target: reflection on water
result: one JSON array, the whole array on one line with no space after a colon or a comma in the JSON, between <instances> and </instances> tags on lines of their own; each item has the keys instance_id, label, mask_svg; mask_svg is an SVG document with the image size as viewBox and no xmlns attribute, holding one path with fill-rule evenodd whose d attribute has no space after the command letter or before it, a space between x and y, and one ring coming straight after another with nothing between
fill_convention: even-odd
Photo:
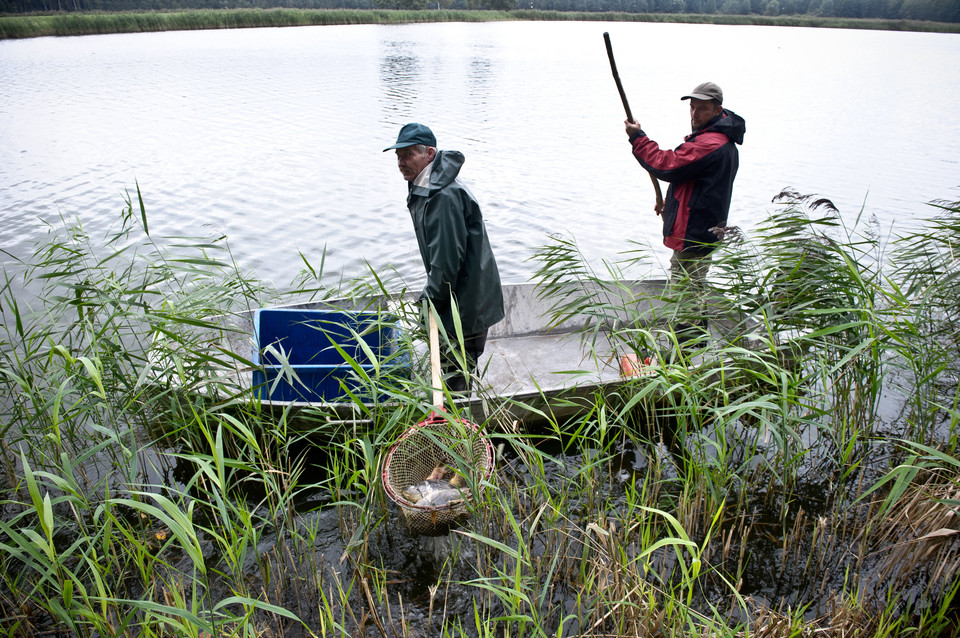
<instances>
[{"instance_id":1,"label":"reflection on water","mask_svg":"<svg viewBox=\"0 0 960 638\"><path fill-rule=\"evenodd\" d=\"M411 42L385 42L385 52L380 61L380 81L383 86L385 108L399 110L405 110L397 107L411 107L417 94L419 85L420 65L418 58L413 54L414 47Z\"/></svg>"}]
</instances>

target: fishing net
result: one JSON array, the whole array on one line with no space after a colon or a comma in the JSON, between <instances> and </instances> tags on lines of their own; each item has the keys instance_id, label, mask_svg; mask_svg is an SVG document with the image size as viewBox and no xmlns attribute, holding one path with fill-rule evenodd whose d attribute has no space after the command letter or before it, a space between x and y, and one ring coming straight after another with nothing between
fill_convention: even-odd
<instances>
[{"instance_id":1,"label":"fishing net","mask_svg":"<svg viewBox=\"0 0 960 638\"><path fill-rule=\"evenodd\" d=\"M469 516L469 506L473 493L469 486L477 486L490 477L493 467L493 447L476 425L464 420L444 417L433 413L431 417L411 427L396 441L387 454L382 476L387 496L400 507L407 528L413 535L428 536L442 536L462 524ZM439 465L447 468L451 473L465 478L465 484L461 491L462 498L437 506L424 506L410 500L402 493L409 487L423 482Z\"/></svg>"}]
</instances>

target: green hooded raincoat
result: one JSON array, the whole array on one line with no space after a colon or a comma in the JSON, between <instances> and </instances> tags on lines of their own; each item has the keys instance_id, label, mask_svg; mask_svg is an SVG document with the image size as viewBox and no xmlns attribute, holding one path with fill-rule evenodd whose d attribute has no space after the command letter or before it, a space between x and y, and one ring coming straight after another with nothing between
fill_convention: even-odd
<instances>
[{"instance_id":1,"label":"green hooded raincoat","mask_svg":"<svg viewBox=\"0 0 960 638\"><path fill-rule=\"evenodd\" d=\"M481 332L504 318L504 306L499 273L486 231L478 202L457 177L464 162L464 155L457 151L438 151L430 169L429 187L425 188L410 181L407 200L427 278L420 299L431 298L446 332L455 333L455 326L451 309L451 292L458 307L464 336Z\"/></svg>"}]
</instances>

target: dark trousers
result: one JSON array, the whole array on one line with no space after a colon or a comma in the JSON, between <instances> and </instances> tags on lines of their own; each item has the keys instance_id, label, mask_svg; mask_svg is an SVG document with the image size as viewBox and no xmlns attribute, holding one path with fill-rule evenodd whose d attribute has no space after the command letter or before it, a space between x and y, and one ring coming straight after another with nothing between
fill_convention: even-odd
<instances>
[{"instance_id":1,"label":"dark trousers","mask_svg":"<svg viewBox=\"0 0 960 638\"><path fill-rule=\"evenodd\" d=\"M462 353L455 334L448 334L449 344L441 344L441 366L443 375L446 381L446 387L453 392L461 392L470 390L472 376L476 373L478 358L484 353L488 330L486 329L481 332L469 335L465 334ZM466 354L466 360L461 362L462 354Z\"/></svg>"},{"instance_id":2,"label":"dark trousers","mask_svg":"<svg viewBox=\"0 0 960 638\"><path fill-rule=\"evenodd\" d=\"M682 299L681 305L686 307L683 314L689 314L688 320L676 324L675 331L678 340L681 344L702 337L708 326L705 297L707 289L706 278L712 262L711 252L706 253L688 250L689 251L674 251L671 260L671 284Z\"/></svg>"}]
</instances>

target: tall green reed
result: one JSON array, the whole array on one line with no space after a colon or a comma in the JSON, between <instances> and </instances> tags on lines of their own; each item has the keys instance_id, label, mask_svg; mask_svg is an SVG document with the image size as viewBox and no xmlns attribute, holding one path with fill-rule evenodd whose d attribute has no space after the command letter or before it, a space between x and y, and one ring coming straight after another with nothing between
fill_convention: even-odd
<instances>
[{"instance_id":1,"label":"tall green reed","mask_svg":"<svg viewBox=\"0 0 960 638\"><path fill-rule=\"evenodd\" d=\"M225 431L249 444L254 437L247 423L207 412L208 404L180 401L181 388L170 383L171 374L204 382L212 365L220 365L195 330L208 326L207 315L256 305L271 294L239 273L222 239L152 239L139 190L135 202L128 196L118 230L112 230L101 240L92 239L78 222L63 219L29 261L5 265L4 320L0 366L4 373L5 459L12 492L6 504L17 513L3 523L9 551L4 558L7 590L42 612L36 617L22 617L20 627L67 626L78 635L154 634L169 626L190 635L248 623L254 609L281 616L290 614L259 599L244 586L232 597L216 596L211 574L242 582L266 519L237 496L236 474L255 471L272 484L267 511L284 510L292 488L277 489L272 468L228 456L223 444ZM171 454L145 437L155 423L179 421L180 432L191 428L206 445L190 454ZM150 481L171 473L187 456L194 469L182 492ZM33 297L19 297L20 285L40 287ZM226 569L208 567L212 554ZM197 501L195 490L210 498Z\"/></svg>"},{"instance_id":2,"label":"tall green reed","mask_svg":"<svg viewBox=\"0 0 960 638\"><path fill-rule=\"evenodd\" d=\"M696 347L682 348L674 328L695 318L701 303L672 288L627 305L636 309L632 317L623 317L623 308L606 300L604 292L621 287L636 265L647 261L643 248L615 264L605 263L599 275L580 257L573 240L559 238L541 251L539 277L544 294L556 300L553 311L558 324L576 315L593 317L582 337L588 345L606 337L623 351L655 356L658 377L638 381L613 395L617 407L642 412L628 421L651 429L654 438L672 442L685 488L675 507L700 509L702 515L687 520L692 529L704 529L702 512L721 511L728 498L740 508L750 505L764 489L780 512L785 558L789 546L818 531L791 503L791 494L825 478L823 514L841 519L844 531L851 521L846 510L869 478L868 465L886 450L877 406L894 384L915 384L921 396L931 389L923 385L933 374L905 379L891 374L902 369L942 370L925 350L934 344L929 340L911 350L905 346L920 329L910 318L929 303L930 295L912 295L891 273L882 237L869 219L848 229L829 200L786 192L779 197L785 206L754 231L759 237L724 243L715 255L711 291L706 297L715 336ZM909 262L923 286L937 285L925 260L930 252L943 258L948 232L923 245L924 257ZM807 581L823 586L831 566L820 558L818 572ZM949 406L956 393L939 390L935 395ZM876 515L857 507L853 518ZM916 237L906 239L907 245L917 246ZM853 540L843 531L844 543Z\"/></svg>"},{"instance_id":3,"label":"tall green reed","mask_svg":"<svg viewBox=\"0 0 960 638\"><path fill-rule=\"evenodd\" d=\"M957 584L954 535L946 523L955 509L956 397L949 386L954 264L949 258L953 230L928 231L936 250L887 260L878 233L847 230L826 203L796 195L755 234L720 247L710 292L712 336L682 349L674 324L695 317L702 304L670 287L638 294L624 282L649 262L641 249L596 273L580 258L574 241L559 238L541 251L541 292L553 300L554 322L577 321L587 348L612 340L619 352L654 356L657 375L630 379L588 401L577 416L536 426L493 419L481 424L503 446L494 480L473 487L472 515L442 564L431 564L426 546L406 535L379 482L384 453L399 433L431 412L429 370L417 355L410 379L390 379L348 363L375 401L352 394L358 418L340 422L321 408L276 413L221 370L251 365L246 355L211 348L210 336L232 331L221 318L285 298L238 271L223 239L152 240L139 193L102 249L77 226L39 249L37 262L17 266L44 287L45 306L33 308L14 292L19 275L5 274L3 355L7 479L13 487L0 526L7 617L26 634L57 628L81 635L260 634L268 629L318 635L354 633L472 635L795 635L825 623L889 635L908 627L931 637L948 626ZM891 381L914 403L900 444L891 444L878 407ZM396 282L373 273L346 293L362 303L393 295ZM901 504L926 513L924 527L908 545L895 542L905 523L894 515ZM297 298L327 298L321 274L306 258ZM409 304L400 311L406 348L419 354L419 309ZM934 592L911 597L881 584L928 578ZM878 482L878 459L890 454L892 473ZM777 581L773 595L750 580ZM422 584L411 573L410 560L427 574ZM627 468L622 460L632 454L644 462ZM785 612L776 595L796 602ZM888 270L913 260L911 271Z\"/></svg>"}]
</instances>

